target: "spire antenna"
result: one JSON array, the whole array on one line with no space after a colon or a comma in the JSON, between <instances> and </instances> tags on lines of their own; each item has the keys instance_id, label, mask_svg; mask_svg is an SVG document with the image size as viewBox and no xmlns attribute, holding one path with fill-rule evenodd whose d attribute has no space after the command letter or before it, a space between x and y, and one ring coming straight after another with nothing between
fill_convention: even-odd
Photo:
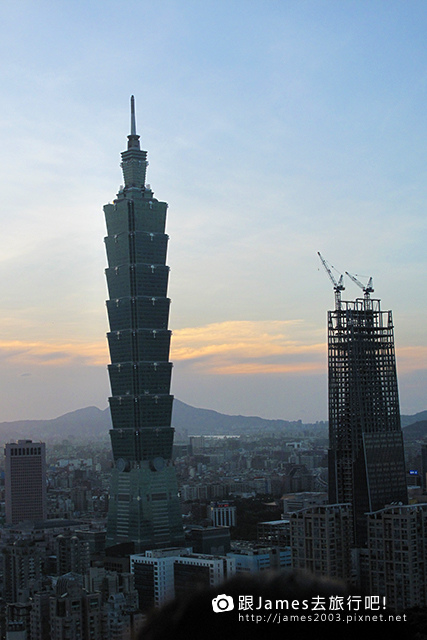
<instances>
[{"instance_id":1,"label":"spire antenna","mask_svg":"<svg viewBox=\"0 0 427 640\"><path fill-rule=\"evenodd\" d=\"M135 100L133 94L130 101L131 103L131 128L130 135L128 135L128 150L133 149L140 149L139 137L136 133L136 127L135 104Z\"/></svg>"},{"instance_id":2,"label":"spire antenna","mask_svg":"<svg viewBox=\"0 0 427 640\"><path fill-rule=\"evenodd\" d=\"M136 126L135 107L135 100L133 94L131 97L131 135L136 135Z\"/></svg>"}]
</instances>

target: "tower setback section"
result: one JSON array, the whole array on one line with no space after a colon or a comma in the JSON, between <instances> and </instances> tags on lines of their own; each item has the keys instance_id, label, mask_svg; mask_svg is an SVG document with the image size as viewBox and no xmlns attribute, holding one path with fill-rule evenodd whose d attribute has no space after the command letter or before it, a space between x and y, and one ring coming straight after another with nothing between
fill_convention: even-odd
<instances>
[{"instance_id":1,"label":"tower setback section","mask_svg":"<svg viewBox=\"0 0 427 640\"><path fill-rule=\"evenodd\" d=\"M380 509L391 503L407 503L407 493L403 441L401 428L397 378L394 347L394 331L391 311L381 311L379 300L366 297L352 301L340 301L335 310L328 313L329 435L329 503L351 503L353 512L355 545L360 548L366 544L366 513Z\"/></svg>"},{"instance_id":2,"label":"tower setback section","mask_svg":"<svg viewBox=\"0 0 427 640\"><path fill-rule=\"evenodd\" d=\"M167 204L157 200L146 182L147 152L140 150L139 137L136 132L134 101L131 97L131 132L128 138L128 149L121 154L124 183L112 204L104 205L107 233L105 240L108 263L106 274L109 296L107 307L110 330L107 336L111 361L108 367L111 388L110 407L113 427L110 431L114 461L109 502L107 529L107 546L131 542L136 552L183 543L183 531L176 476L172 461L173 430L171 420L173 398L170 392L172 366L169 355L171 333L168 328L169 309L170 301L167 295L169 268L166 264L168 237L165 232Z\"/></svg>"}]
</instances>

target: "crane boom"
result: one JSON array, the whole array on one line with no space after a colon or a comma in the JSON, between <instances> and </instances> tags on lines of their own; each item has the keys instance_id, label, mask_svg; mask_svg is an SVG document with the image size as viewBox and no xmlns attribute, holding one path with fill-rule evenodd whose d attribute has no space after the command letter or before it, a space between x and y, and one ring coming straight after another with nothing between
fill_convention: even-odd
<instances>
[{"instance_id":1,"label":"crane boom","mask_svg":"<svg viewBox=\"0 0 427 640\"><path fill-rule=\"evenodd\" d=\"M322 253L318 252L319 257L333 284L335 293L335 303L336 309L341 309L341 293L345 288L343 280L343 276L341 273L338 283L335 278L328 264L321 254Z\"/></svg>"},{"instance_id":2,"label":"crane boom","mask_svg":"<svg viewBox=\"0 0 427 640\"><path fill-rule=\"evenodd\" d=\"M365 299L368 300L370 299L370 293L374 292L373 285L373 281L372 277L370 277L368 282L366 286L365 286L353 275L346 271L345 273L350 277L352 281L356 284L364 291Z\"/></svg>"}]
</instances>

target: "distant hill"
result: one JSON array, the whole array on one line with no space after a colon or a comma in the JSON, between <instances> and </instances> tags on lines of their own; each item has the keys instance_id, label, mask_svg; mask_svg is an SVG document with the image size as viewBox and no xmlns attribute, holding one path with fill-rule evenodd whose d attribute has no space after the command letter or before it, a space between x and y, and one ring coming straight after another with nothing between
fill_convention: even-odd
<instances>
[{"instance_id":1,"label":"distant hill","mask_svg":"<svg viewBox=\"0 0 427 640\"><path fill-rule=\"evenodd\" d=\"M173 407L172 424L176 430L177 437L188 435L209 435L248 434L260 432L269 433L284 433L289 438L313 435L327 437L327 423L305 424L300 421L272 420L254 416L229 415L206 409L196 408L175 399ZM48 442L60 442L65 439L78 440L94 440L107 439L111 423L109 408L102 410L92 406L70 412L51 420L26 420L0 423L0 445L6 442L22 439L40 440ZM401 416L405 439L417 439L427 436L427 410L411 416Z\"/></svg>"},{"instance_id":2,"label":"distant hill","mask_svg":"<svg viewBox=\"0 0 427 640\"><path fill-rule=\"evenodd\" d=\"M196 408L175 399L173 406L172 425L176 430L176 437L191 435L219 435L252 433L262 431L266 433L285 432L291 437L308 434L307 430L316 427L318 435L327 435L326 424L321 422L317 425L304 425L301 421L291 422L284 420L270 420L258 417L235 416L223 414L212 410ZM97 440L109 437L108 433L111 428L111 420L109 408L101 410L96 407L87 407L63 415L57 418L48 420L26 420L0 423L0 444L8 441L22 439L42 440L48 442L60 442L65 439L78 440Z\"/></svg>"},{"instance_id":3,"label":"distant hill","mask_svg":"<svg viewBox=\"0 0 427 640\"><path fill-rule=\"evenodd\" d=\"M96 440L105 436L106 437L111 426L111 421L109 409L103 411L93 406L67 413L54 419L46 420L26 420L0 423L0 443L23 439L39 440L49 442L61 441L65 439L90 440Z\"/></svg>"},{"instance_id":4,"label":"distant hill","mask_svg":"<svg viewBox=\"0 0 427 640\"><path fill-rule=\"evenodd\" d=\"M427 411L423 411L416 414L410 416L408 415L402 415L401 417L401 421L402 427L406 427L410 425L412 425L417 422L426 421L427 419Z\"/></svg>"},{"instance_id":5,"label":"distant hill","mask_svg":"<svg viewBox=\"0 0 427 640\"><path fill-rule=\"evenodd\" d=\"M427 420L422 420L414 423L408 426L403 429L403 434L404 440L409 442L416 440L420 440L427 437Z\"/></svg>"},{"instance_id":6,"label":"distant hill","mask_svg":"<svg viewBox=\"0 0 427 640\"><path fill-rule=\"evenodd\" d=\"M273 432L286 431L290 436L300 434L315 426L320 430L326 428L326 423L315 425L306 425L299 421L292 422L284 420L278 420L267 419L255 416L229 415L206 409L196 408L175 399L172 419L172 423L178 433L185 433L189 435L211 435L244 434L262 431Z\"/></svg>"}]
</instances>

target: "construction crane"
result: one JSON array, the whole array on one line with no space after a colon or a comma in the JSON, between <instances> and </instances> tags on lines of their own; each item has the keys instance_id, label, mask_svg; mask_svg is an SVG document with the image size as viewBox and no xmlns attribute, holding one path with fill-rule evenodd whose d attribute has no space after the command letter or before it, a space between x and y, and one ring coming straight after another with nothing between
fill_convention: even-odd
<instances>
[{"instance_id":1,"label":"construction crane","mask_svg":"<svg viewBox=\"0 0 427 640\"><path fill-rule=\"evenodd\" d=\"M370 301L370 295L374 290L372 284L373 286L373 280L371 276L366 286L363 285L355 276L351 274L346 271L345 273L350 277L352 281L356 283L364 292L364 296L366 301Z\"/></svg>"},{"instance_id":2,"label":"construction crane","mask_svg":"<svg viewBox=\"0 0 427 640\"><path fill-rule=\"evenodd\" d=\"M319 257L332 282L334 286L335 296L335 308L339 310L341 307L341 293L345 288L343 283L344 279L343 275L341 273L338 283L334 276L326 261L318 251Z\"/></svg>"}]
</instances>

